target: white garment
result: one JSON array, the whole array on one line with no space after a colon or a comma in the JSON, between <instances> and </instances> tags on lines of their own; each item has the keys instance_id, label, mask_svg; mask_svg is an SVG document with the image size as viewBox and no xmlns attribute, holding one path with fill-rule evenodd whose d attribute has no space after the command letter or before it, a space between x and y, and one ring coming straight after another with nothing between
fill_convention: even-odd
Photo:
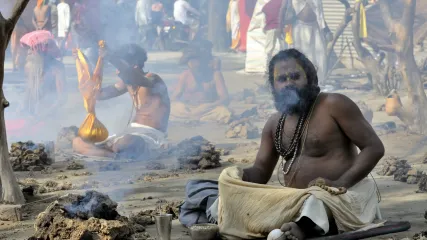
<instances>
[{"instance_id":1,"label":"white garment","mask_svg":"<svg viewBox=\"0 0 427 240\"><path fill-rule=\"evenodd\" d=\"M270 29L265 32L266 36L265 48L266 60L266 72L268 72L268 70L269 64L275 52L276 46L278 42L279 44L280 48L279 50L285 49L284 48L284 46L285 42L283 38L283 36L279 30L275 29Z\"/></svg>"},{"instance_id":2,"label":"white garment","mask_svg":"<svg viewBox=\"0 0 427 240\"><path fill-rule=\"evenodd\" d=\"M233 1L232 1L230 5L231 19L231 31L232 39L236 39L238 37L240 25L240 17L238 9L238 4L237 0Z\"/></svg>"},{"instance_id":3,"label":"white garment","mask_svg":"<svg viewBox=\"0 0 427 240\"><path fill-rule=\"evenodd\" d=\"M94 145L100 146L105 144L110 145L115 144L118 140L122 138L128 134L140 137L144 140L145 144L144 155L144 160L151 159L157 157L160 152L161 148L167 144L167 134L154 128L144 125L136 123L131 123L129 127L126 130L119 134L115 134L110 136L102 142L97 143Z\"/></svg>"},{"instance_id":4,"label":"white garment","mask_svg":"<svg viewBox=\"0 0 427 240\"><path fill-rule=\"evenodd\" d=\"M313 63L317 68L318 79L320 85L323 85L326 75L326 46L324 37L319 28L317 23L307 23L300 21L296 21L296 24L293 25L293 39L295 48L299 50L307 56Z\"/></svg>"},{"instance_id":5,"label":"white garment","mask_svg":"<svg viewBox=\"0 0 427 240\"><path fill-rule=\"evenodd\" d=\"M71 17L70 12L70 7L67 3L63 2L64 3L60 3L57 5L58 17L58 37L65 38L66 36L66 32L69 30Z\"/></svg>"},{"instance_id":6,"label":"white garment","mask_svg":"<svg viewBox=\"0 0 427 240\"><path fill-rule=\"evenodd\" d=\"M266 70L266 59L267 57L265 49L265 45L267 37L263 30L266 24L265 15L262 10L265 5L270 1L268 0L258 0L256 3L253 15L250 22L249 28L247 34L247 44L246 49L247 49L245 65L245 72L250 73L264 73ZM278 52L280 49L284 49L287 47L285 43L284 46L280 46L279 42L277 40L274 48L274 52Z\"/></svg>"},{"instance_id":7,"label":"white garment","mask_svg":"<svg viewBox=\"0 0 427 240\"><path fill-rule=\"evenodd\" d=\"M298 15L306 6L308 4L316 15L318 25L321 30L325 28L326 27L326 23L324 17L323 5L321 0L292 0L292 5L295 11L296 15Z\"/></svg>"},{"instance_id":8,"label":"white garment","mask_svg":"<svg viewBox=\"0 0 427 240\"><path fill-rule=\"evenodd\" d=\"M152 19L151 18L151 12L152 0L138 0L136 6L135 17L135 21L138 27L139 26L144 26L150 24Z\"/></svg>"},{"instance_id":9,"label":"white garment","mask_svg":"<svg viewBox=\"0 0 427 240\"><path fill-rule=\"evenodd\" d=\"M350 188L346 194L347 198L358 199L352 202L360 203L358 205L354 205L352 210L354 214L358 217L361 222L368 223L372 223L375 219L381 220L381 215L379 209L377 194L377 188L373 180L368 178L365 178L354 186ZM313 195L311 195L304 203L299 216L295 222L298 222L302 217L306 217L310 219L315 223L317 228L320 232L323 235L329 232L329 228L330 228L328 216L324 203Z\"/></svg>"},{"instance_id":10,"label":"white garment","mask_svg":"<svg viewBox=\"0 0 427 240\"><path fill-rule=\"evenodd\" d=\"M180 22L185 25L191 25L193 20L192 18L188 16L188 14L189 12L195 14L195 15L199 15L198 11L192 7L191 6L189 3L184 0L177 0L174 4L174 17L175 21Z\"/></svg>"}]
</instances>

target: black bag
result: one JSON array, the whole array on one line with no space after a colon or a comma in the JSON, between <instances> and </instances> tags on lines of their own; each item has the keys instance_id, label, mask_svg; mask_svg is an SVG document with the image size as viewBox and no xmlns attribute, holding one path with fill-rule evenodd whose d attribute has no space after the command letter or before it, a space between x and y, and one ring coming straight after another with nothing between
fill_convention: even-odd
<instances>
[{"instance_id":1,"label":"black bag","mask_svg":"<svg viewBox=\"0 0 427 240\"><path fill-rule=\"evenodd\" d=\"M283 25L288 25L293 24L296 20L297 17L296 14L295 10L292 5L292 0L287 0L287 6L285 7L285 11L282 13L284 14L283 21Z\"/></svg>"}]
</instances>

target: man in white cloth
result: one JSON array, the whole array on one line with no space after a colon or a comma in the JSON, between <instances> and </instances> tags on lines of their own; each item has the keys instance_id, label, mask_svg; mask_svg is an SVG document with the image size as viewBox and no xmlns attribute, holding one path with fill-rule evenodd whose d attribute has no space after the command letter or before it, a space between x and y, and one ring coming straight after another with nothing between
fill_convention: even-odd
<instances>
[{"instance_id":1,"label":"man in white cloth","mask_svg":"<svg viewBox=\"0 0 427 240\"><path fill-rule=\"evenodd\" d=\"M143 46L150 46L151 48L151 44L147 42L149 41L147 40L151 39L153 34L151 30L153 29L151 25L152 21L151 9L152 5L152 0L138 0L136 5L135 14L135 21L139 31L141 42Z\"/></svg>"},{"instance_id":2,"label":"man in white cloth","mask_svg":"<svg viewBox=\"0 0 427 240\"><path fill-rule=\"evenodd\" d=\"M183 0L176 0L174 4L174 9L173 13L175 21L179 22L185 25L189 26L191 31L190 40L194 40L193 39L198 30L199 26L199 20L195 18L201 16L200 12L191 6L187 1ZM194 15L193 18L190 14Z\"/></svg>"},{"instance_id":3,"label":"man in white cloth","mask_svg":"<svg viewBox=\"0 0 427 240\"><path fill-rule=\"evenodd\" d=\"M327 70L326 57L326 39L331 39L331 33L324 18L323 5L321 0L287 0L292 1L292 5L295 11L296 17L296 21L293 25L293 37L294 47L302 52L316 65L318 69L319 85L324 85Z\"/></svg>"},{"instance_id":4,"label":"man in white cloth","mask_svg":"<svg viewBox=\"0 0 427 240\"><path fill-rule=\"evenodd\" d=\"M158 75L151 73L143 72L144 65L147 60L147 55L144 49L135 44L125 44L115 53L110 54L101 49L101 56L105 56L112 63L118 59L125 61L127 66L133 67L135 71L142 71L139 75L134 74L130 76L141 76L141 79L133 79L131 83L124 79L120 79L116 84L100 89L96 99L101 100L106 100L120 96L128 92L132 99L135 111L135 115L129 127L121 133L110 137L105 142L94 144L85 142L82 138L78 137L73 140L73 148L75 152L86 155L143 160L149 160L157 157L163 148L167 146L166 136L170 112L170 101L166 85ZM150 88L141 86L147 82L151 82L153 87Z\"/></svg>"},{"instance_id":5,"label":"man in white cloth","mask_svg":"<svg viewBox=\"0 0 427 240\"><path fill-rule=\"evenodd\" d=\"M62 51L64 49L64 45L70 29L71 16L69 3L68 5L65 0L61 0L61 2L57 5L58 23L58 33L59 45Z\"/></svg>"},{"instance_id":6,"label":"man in white cloth","mask_svg":"<svg viewBox=\"0 0 427 240\"><path fill-rule=\"evenodd\" d=\"M232 239L242 238L249 239L264 237L271 231L276 228L293 239L304 239L316 235L322 235L340 230L349 231L359 229L372 222L379 215L377 194L377 189L373 181L366 178L384 154L384 146L355 103L346 96L335 93L320 93L316 69L307 57L296 49L289 49L280 52L273 57L269 65L269 83L271 87L277 113L271 116L263 129L260 148L253 166L242 170L224 170L219 179L219 198L208 211L208 215L218 221L221 233ZM269 181L280 158L278 174L283 175L279 180L285 187L264 185Z\"/></svg>"}]
</instances>

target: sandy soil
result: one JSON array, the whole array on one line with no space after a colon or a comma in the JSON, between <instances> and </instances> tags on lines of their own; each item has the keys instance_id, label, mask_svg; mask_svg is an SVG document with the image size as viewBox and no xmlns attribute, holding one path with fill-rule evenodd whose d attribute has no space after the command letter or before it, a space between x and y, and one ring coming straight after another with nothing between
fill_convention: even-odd
<instances>
[{"instance_id":1,"label":"sandy soil","mask_svg":"<svg viewBox=\"0 0 427 240\"><path fill-rule=\"evenodd\" d=\"M154 171L146 169L146 163L139 163L120 162L121 171L99 172L98 168L101 163L96 159L85 158L80 160L85 164L86 169L75 171L65 170L65 163L63 158L58 157L53 167L54 171L50 174L42 174L37 172L31 177L28 172L17 172L17 176L20 180L30 177L34 178L41 182L51 179L59 182L64 181L72 182L73 186L78 186L87 181L97 181L103 184L95 190L107 193L115 200L119 202L120 213L126 216L133 212L148 208L155 208L157 199L176 200L182 200L184 196L184 186L189 179L216 179L223 168L236 164L243 167L252 165L259 145L259 139L252 140L230 139L225 138L226 126L211 124L204 124L190 127L171 122L169 132L169 139L174 143L193 136L201 135L221 148L230 149L230 155L222 157L222 168L195 173L180 172L177 176L165 178L155 178L150 182L137 180L142 174L150 172L167 173L176 166L177 160L173 158L161 160L169 169ZM383 218L395 221L405 220L411 222L412 226L410 231L389 236L384 236L377 239L410 237L416 233L427 228L423 213L427 210L427 194L415 193L417 186L393 181L391 177L379 176L373 172L382 196L381 207ZM66 58L69 100L67 105L58 117L47 122L43 134L20 137L9 136L9 143L18 140L54 140L60 127L75 125L80 125L85 115L81 96L77 90L77 81L73 63L70 58ZM427 146L422 142L423 136L410 135L402 130L395 133L380 136L386 147L386 156L393 155L407 159L418 168L427 170L427 164L421 164L422 157L427 151ZM41 200L70 192L81 192L85 190L74 190L41 195L30 201L25 207L24 221L18 223L0 222L0 239L25 239L32 235L34 219L37 214L43 210L52 199L44 201ZM227 85L231 95L240 92L245 88L255 89L265 81L260 75L249 75L236 72L243 68L244 59L242 55L219 54L223 61L223 69ZM97 106L97 114L103 123L107 126L111 133L119 130L124 127L128 120L131 104L128 96L124 96L114 100L103 102L99 102ZM176 65L179 53L154 53L149 55L148 70L157 73L164 78L170 89L173 87L182 68ZM337 91L348 96L355 101L364 100L374 111L373 125L391 121L401 124L397 118L387 116L384 112L376 111L380 105L384 103L385 99L372 93L350 89ZM13 107L22 95L22 86L24 82L22 76L8 71L6 75L6 82L5 93L12 105L6 117L13 119ZM186 230L180 225L178 221L174 221L173 230L173 239L190 239ZM105 76L104 85L114 83L114 71L111 67L107 67ZM74 177L71 173L89 171L94 175L83 177ZM250 106L232 103L234 111L239 112ZM155 227L151 226L146 229L151 235L155 237ZM269 100L268 95L257 97L258 102ZM56 180L56 175L65 175L69 178L63 180ZM275 174L269 184L278 184ZM255 124L261 128L265 122L261 120ZM151 195L151 200L143 200ZM404 103L406 98L402 95ZM235 160L230 162L231 157ZM358 83L366 80L362 79Z\"/></svg>"}]
</instances>

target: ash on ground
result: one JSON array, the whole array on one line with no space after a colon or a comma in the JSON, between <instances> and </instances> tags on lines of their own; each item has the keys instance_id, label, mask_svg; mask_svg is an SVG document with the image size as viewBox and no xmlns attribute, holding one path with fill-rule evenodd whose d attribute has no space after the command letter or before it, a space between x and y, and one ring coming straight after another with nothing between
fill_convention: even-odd
<instances>
[{"instance_id":1,"label":"ash on ground","mask_svg":"<svg viewBox=\"0 0 427 240\"><path fill-rule=\"evenodd\" d=\"M45 144L40 143L38 144L29 141L27 142L20 142L12 143L10 153L10 160L14 171L39 171L43 170L46 166L51 165L54 161L54 142L48 142Z\"/></svg>"},{"instance_id":2,"label":"ash on ground","mask_svg":"<svg viewBox=\"0 0 427 240\"><path fill-rule=\"evenodd\" d=\"M249 118L243 118L245 119L237 120L235 121L230 124L228 129L225 135L226 135L227 138L233 138L252 139L259 138L260 134L259 133L259 129L255 126L252 123Z\"/></svg>"},{"instance_id":3,"label":"ash on ground","mask_svg":"<svg viewBox=\"0 0 427 240\"><path fill-rule=\"evenodd\" d=\"M201 136L197 136L192 138L184 140L178 144L175 150L175 153L178 158L179 168L184 169L208 169L215 168L221 166L220 162L221 151L216 150L215 146Z\"/></svg>"},{"instance_id":4,"label":"ash on ground","mask_svg":"<svg viewBox=\"0 0 427 240\"><path fill-rule=\"evenodd\" d=\"M71 127L65 127L60 130L57 136L56 142L56 146L60 149L72 149L72 145L73 139L77 137L78 133L78 127L74 126L69 126Z\"/></svg>"},{"instance_id":5,"label":"ash on ground","mask_svg":"<svg viewBox=\"0 0 427 240\"><path fill-rule=\"evenodd\" d=\"M125 217L119 215L117 211L117 204L106 195L93 191L89 191L83 196L70 194L50 204L44 212L40 213L36 219L35 227L36 231L31 240L66 239L110 240L129 239L133 239L133 234L137 232L144 232L146 228L141 228L130 221ZM145 233L146 238L150 237Z\"/></svg>"}]
</instances>

